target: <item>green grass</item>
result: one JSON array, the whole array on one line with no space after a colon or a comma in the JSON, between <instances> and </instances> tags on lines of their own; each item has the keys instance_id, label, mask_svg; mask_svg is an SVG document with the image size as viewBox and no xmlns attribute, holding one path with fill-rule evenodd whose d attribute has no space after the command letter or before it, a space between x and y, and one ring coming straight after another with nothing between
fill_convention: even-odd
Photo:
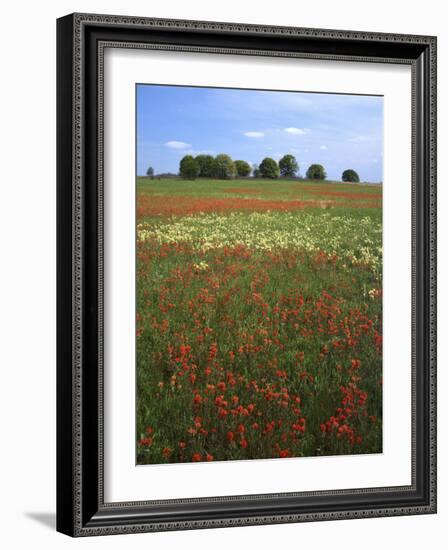
<instances>
[{"instance_id":1,"label":"green grass","mask_svg":"<svg viewBox=\"0 0 448 550\"><path fill-rule=\"evenodd\" d=\"M151 194L171 196L212 197L218 198L235 197L241 197L244 193L233 191L237 189L247 189L251 197L267 199L298 200L314 199L318 200L322 199L322 193L332 192L341 193L357 193L369 196L381 194L381 185L373 184L350 184L316 181L289 180L283 179L274 180L254 179L214 180L199 178L194 181L187 181L180 179L152 179L145 177L137 177L137 184L138 194Z\"/></svg>"}]
</instances>

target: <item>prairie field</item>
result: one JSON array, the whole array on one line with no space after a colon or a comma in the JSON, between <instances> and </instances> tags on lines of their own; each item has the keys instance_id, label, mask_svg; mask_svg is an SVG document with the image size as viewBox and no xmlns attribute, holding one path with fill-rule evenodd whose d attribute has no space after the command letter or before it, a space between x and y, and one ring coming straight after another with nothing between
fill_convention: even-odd
<instances>
[{"instance_id":1,"label":"prairie field","mask_svg":"<svg viewBox=\"0 0 448 550\"><path fill-rule=\"evenodd\" d=\"M137 383L136 440L138 464L276 458L382 452L382 186L278 179L205 180L154 179L137 177L137 279L136 283L137 347Z\"/></svg>"}]
</instances>

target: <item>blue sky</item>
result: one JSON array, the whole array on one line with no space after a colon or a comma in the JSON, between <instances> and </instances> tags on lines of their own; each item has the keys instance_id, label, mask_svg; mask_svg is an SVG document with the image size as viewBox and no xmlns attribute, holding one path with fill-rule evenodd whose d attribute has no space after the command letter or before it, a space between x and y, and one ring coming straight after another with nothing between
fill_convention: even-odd
<instances>
[{"instance_id":1,"label":"blue sky","mask_svg":"<svg viewBox=\"0 0 448 550\"><path fill-rule=\"evenodd\" d=\"M322 163L326 169L328 179L340 180L342 171L350 167L357 171L362 181L377 182L382 181L383 151L383 97L311 93L147 85L138 84L137 91L137 175L145 175L148 166L152 166L156 173L170 172L177 173L180 159L185 155L228 153L234 160L241 159L253 164L259 164L266 155L277 160L288 153L295 155L300 168L299 173L303 176L311 163Z\"/></svg>"}]
</instances>

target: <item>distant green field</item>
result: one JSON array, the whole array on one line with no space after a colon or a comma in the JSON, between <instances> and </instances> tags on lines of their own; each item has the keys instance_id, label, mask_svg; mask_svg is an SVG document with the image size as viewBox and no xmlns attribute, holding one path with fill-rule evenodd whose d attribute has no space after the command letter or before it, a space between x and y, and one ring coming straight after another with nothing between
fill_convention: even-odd
<instances>
[{"instance_id":1,"label":"distant green field","mask_svg":"<svg viewBox=\"0 0 448 550\"><path fill-rule=\"evenodd\" d=\"M185 195L196 197L216 197L220 198L231 197L241 197L245 191L253 198L291 200L322 199L323 194L330 192L339 193L354 193L369 196L381 195L382 186L377 184L358 184L352 183L348 184L327 182L277 179L278 180L262 179L251 179L214 180L200 178L194 181L187 181L180 179L151 179L147 177L137 177L137 184L138 194Z\"/></svg>"}]
</instances>

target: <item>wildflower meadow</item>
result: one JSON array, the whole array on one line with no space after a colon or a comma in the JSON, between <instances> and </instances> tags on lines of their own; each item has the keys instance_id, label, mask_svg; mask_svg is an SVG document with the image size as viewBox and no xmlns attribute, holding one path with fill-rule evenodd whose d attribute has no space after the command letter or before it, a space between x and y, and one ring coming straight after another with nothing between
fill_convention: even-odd
<instances>
[{"instance_id":1,"label":"wildflower meadow","mask_svg":"<svg viewBox=\"0 0 448 550\"><path fill-rule=\"evenodd\" d=\"M136 310L137 387L136 433L137 464L145 464L299 457L382 452L382 185L275 179L182 180L139 177L137 181L137 261Z\"/></svg>"}]
</instances>

